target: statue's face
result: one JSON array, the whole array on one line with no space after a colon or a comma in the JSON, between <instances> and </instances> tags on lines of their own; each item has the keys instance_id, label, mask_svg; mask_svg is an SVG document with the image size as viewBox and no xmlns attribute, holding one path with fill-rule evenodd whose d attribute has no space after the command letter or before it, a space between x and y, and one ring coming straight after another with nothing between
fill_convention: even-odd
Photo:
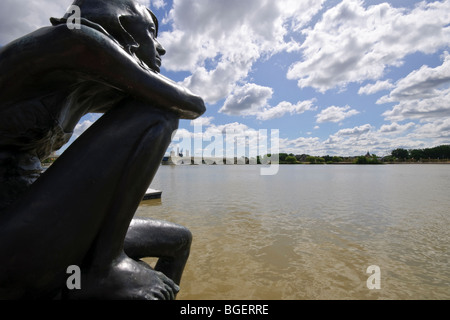
<instances>
[{"instance_id":1,"label":"statue's face","mask_svg":"<svg viewBox=\"0 0 450 320\"><path fill-rule=\"evenodd\" d=\"M161 62L161 58L166 52L162 45L158 41L156 38L157 34L155 23L151 15L145 7L141 7L141 16L122 22L125 28L133 37L140 46L135 52L136 56L145 63L148 67L157 72L160 72Z\"/></svg>"}]
</instances>

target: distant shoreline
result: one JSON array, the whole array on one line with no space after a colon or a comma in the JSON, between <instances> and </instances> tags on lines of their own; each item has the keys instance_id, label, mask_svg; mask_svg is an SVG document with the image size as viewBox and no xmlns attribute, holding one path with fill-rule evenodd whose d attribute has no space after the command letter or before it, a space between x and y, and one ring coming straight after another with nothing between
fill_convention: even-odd
<instances>
[{"instance_id":1,"label":"distant shoreline","mask_svg":"<svg viewBox=\"0 0 450 320\"><path fill-rule=\"evenodd\" d=\"M279 164L282 165L383 165L388 164L397 165L418 164L416 165L425 164L450 164L450 161L434 162L430 161L432 162L382 162L374 164L373 163L361 164L356 163L352 162L347 162L327 163L318 163L314 164L308 163L307 162L303 163L291 164L285 163Z\"/></svg>"},{"instance_id":2,"label":"distant shoreline","mask_svg":"<svg viewBox=\"0 0 450 320\"><path fill-rule=\"evenodd\" d=\"M450 165L450 161L443 162L391 162L369 163L361 164L353 162L348 162L326 163L310 163L306 162L302 163L281 163L275 164L277 163L271 164L251 164L247 163L247 164L242 163L230 164L170 164L161 164L161 166L244 166L248 165L257 166L278 165L289 166L302 166L300 165L309 166L313 166L336 165L353 165L358 166L371 165L375 166L380 165L430 165L434 164L445 165Z\"/></svg>"}]
</instances>

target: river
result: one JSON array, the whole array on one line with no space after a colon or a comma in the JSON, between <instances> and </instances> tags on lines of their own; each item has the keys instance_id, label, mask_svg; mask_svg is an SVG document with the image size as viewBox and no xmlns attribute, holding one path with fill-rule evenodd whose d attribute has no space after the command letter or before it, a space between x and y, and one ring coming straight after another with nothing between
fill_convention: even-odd
<instances>
[{"instance_id":1,"label":"river","mask_svg":"<svg viewBox=\"0 0 450 320\"><path fill-rule=\"evenodd\" d=\"M450 299L450 165L281 165L276 175L266 176L260 174L260 165L231 165L161 166L150 187L162 190L162 199L143 202L135 215L171 221L188 227L194 235L190 257L183 276L178 300L248 300L401 299ZM375 271L367 269L376 265Z\"/></svg>"}]
</instances>

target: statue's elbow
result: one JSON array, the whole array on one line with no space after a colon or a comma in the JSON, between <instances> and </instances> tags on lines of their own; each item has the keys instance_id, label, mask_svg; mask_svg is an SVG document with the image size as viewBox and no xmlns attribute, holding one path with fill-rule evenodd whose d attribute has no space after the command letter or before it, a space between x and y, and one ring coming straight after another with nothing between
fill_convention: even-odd
<instances>
[{"instance_id":1,"label":"statue's elbow","mask_svg":"<svg viewBox=\"0 0 450 320\"><path fill-rule=\"evenodd\" d=\"M199 102L197 106L196 114L197 116L195 117L199 117L203 115L206 111L206 107L204 102L202 98L198 97L199 98Z\"/></svg>"},{"instance_id":2,"label":"statue's elbow","mask_svg":"<svg viewBox=\"0 0 450 320\"><path fill-rule=\"evenodd\" d=\"M191 102L191 106L189 109L189 113L188 113L186 118L192 120L193 120L203 115L206 111L206 107L204 102L202 98L198 96L193 96L193 101Z\"/></svg>"}]
</instances>

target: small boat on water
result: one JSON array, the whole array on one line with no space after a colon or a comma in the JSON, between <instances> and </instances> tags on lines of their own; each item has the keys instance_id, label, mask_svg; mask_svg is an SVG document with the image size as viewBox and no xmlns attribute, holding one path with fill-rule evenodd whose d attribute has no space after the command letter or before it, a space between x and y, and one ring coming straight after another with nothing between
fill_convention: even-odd
<instances>
[{"instance_id":1,"label":"small boat on water","mask_svg":"<svg viewBox=\"0 0 450 320\"><path fill-rule=\"evenodd\" d=\"M160 199L162 194L162 191L149 188L148 190L147 188L146 194L144 196L143 200L146 201L144 200Z\"/></svg>"}]
</instances>

